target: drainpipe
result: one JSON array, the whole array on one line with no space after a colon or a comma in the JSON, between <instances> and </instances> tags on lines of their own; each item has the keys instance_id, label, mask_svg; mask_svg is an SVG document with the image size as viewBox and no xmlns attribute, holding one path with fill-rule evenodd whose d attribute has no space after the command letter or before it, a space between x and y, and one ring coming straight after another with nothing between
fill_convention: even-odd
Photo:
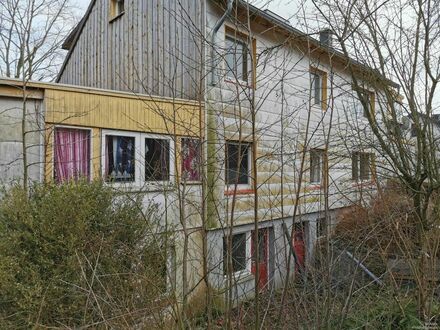
<instances>
[{"instance_id":1,"label":"drainpipe","mask_svg":"<svg viewBox=\"0 0 440 330\"><path fill-rule=\"evenodd\" d=\"M235 0L228 0L227 6L226 10L223 15L220 19L216 24L214 28L213 28L211 40L212 44L211 51L211 60L213 64L211 71L211 85L215 86L216 85L215 78L216 66L214 62L215 51L215 43L216 35L218 31L226 19L226 18L231 12L233 8L233 1Z\"/></svg>"}]
</instances>

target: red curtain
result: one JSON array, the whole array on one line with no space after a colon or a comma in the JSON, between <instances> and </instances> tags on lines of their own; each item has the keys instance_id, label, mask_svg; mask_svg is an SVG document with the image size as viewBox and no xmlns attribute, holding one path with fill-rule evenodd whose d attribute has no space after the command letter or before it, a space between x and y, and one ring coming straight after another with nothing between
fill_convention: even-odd
<instances>
[{"instance_id":1,"label":"red curtain","mask_svg":"<svg viewBox=\"0 0 440 330\"><path fill-rule=\"evenodd\" d=\"M66 128L56 128L55 131L54 141L55 145L54 150L54 174L56 182L60 182L72 179L77 180L81 177L85 177L90 180L90 131L86 130Z\"/></svg>"}]
</instances>

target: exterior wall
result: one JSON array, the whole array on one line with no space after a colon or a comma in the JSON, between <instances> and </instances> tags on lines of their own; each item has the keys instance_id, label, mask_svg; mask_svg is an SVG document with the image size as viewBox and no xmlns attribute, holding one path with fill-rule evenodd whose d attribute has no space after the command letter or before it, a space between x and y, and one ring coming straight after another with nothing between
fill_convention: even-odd
<instances>
[{"instance_id":1,"label":"exterior wall","mask_svg":"<svg viewBox=\"0 0 440 330\"><path fill-rule=\"evenodd\" d=\"M368 121L355 109L351 79L345 68L328 53L316 51L299 41L261 25L251 23L251 34L242 28L236 28L231 21L227 21L228 31L236 29L238 34L248 34L254 41L258 58L255 70L255 83L247 85L226 77L225 59L218 59L213 86L208 83L206 95L208 151L208 173L213 194L209 200L209 227L210 261L214 269L209 279L220 292L226 285L222 263L223 238L229 234L229 226L233 225L233 232L252 231L256 220L260 228L273 225L275 240L275 260L284 259L287 246L280 228L283 219L290 219L296 210L296 219L303 219L310 223L308 231L308 253L312 253L316 238L316 221L325 216L329 227L335 220L335 215L342 209L350 206L375 192L375 178L361 183L353 181L351 152L360 151L373 152L374 138L368 127ZM256 169L258 197L250 186L238 186L235 194L225 183L225 141L240 140L256 143L257 164ZM310 183L310 165L309 150L313 148L325 149L328 141L328 168L326 176L319 185ZM316 105L312 104L310 71L318 70L326 76L324 101ZM249 272L237 280L233 295L241 299L253 294L255 276ZM206 31L210 32L223 13L209 1L207 11ZM225 54L225 35L227 28L221 28L216 37L216 57ZM286 274L282 264L277 264L271 280L276 287L282 284L280 280ZM381 107L379 95L366 81L364 88L377 93L374 102L376 108ZM255 115L255 140L252 135L252 115ZM255 203L258 198L257 220L255 214ZM301 188L297 190L301 175L302 179ZM328 200L324 193L328 184Z\"/></svg>"},{"instance_id":2,"label":"exterior wall","mask_svg":"<svg viewBox=\"0 0 440 330\"><path fill-rule=\"evenodd\" d=\"M114 188L115 194L122 193L142 198L146 216L150 216L157 232L165 231L171 233L170 238L175 252L170 263L169 275L170 286L176 289L177 299L182 299L183 281L183 269L186 265L188 277L185 285L191 290L190 299L201 299L203 292L203 251L204 237L201 232L201 182L184 183L181 179L181 137L201 138L204 134L199 125L203 120L203 105L192 101L151 97L126 93L82 88L72 86L38 83L29 83L37 93L30 94L27 105L28 111L28 130L36 132L28 134L27 142L29 147L28 162L33 165L28 168L32 181L52 181L54 174L54 128L59 127L67 127L90 130L91 164L91 179L102 179L104 161L103 138L106 132L144 136L169 137L171 142L171 173L170 182L164 183L159 182L153 183L132 184L106 183ZM22 180L22 160L21 127L22 99L15 89L20 88L20 82L15 80L0 80L0 124L2 128L0 132L0 177L2 182L9 182L14 179ZM146 158L142 154L142 150L136 150L135 158L142 162Z\"/></svg>"},{"instance_id":3,"label":"exterior wall","mask_svg":"<svg viewBox=\"0 0 440 330\"><path fill-rule=\"evenodd\" d=\"M0 86L0 185L6 184L7 185L13 182L22 182L23 178L23 137L22 132L23 104L23 92L19 89ZM44 126L42 94L37 90L27 92L26 111L26 132L27 158L29 181L38 181L42 178L43 160L42 155L44 136L43 130Z\"/></svg>"},{"instance_id":4,"label":"exterior wall","mask_svg":"<svg viewBox=\"0 0 440 330\"><path fill-rule=\"evenodd\" d=\"M287 262L290 257L290 273L292 277L301 276L297 268L285 235L282 225L285 224L290 235L292 229L293 219L290 217L262 222L259 228L266 228L270 230L269 245L269 256L268 260L269 268L268 282L269 288L279 288L283 286L287 272ZM208 251L210 251L209 266L213 270L209 275L209 281L214 291L222 302L227 296L227 284L228 278L223 271L224 267L223 262L223 239L226 230L221 229L208 232ZM254 275L248 270L239 274L233 274L233 305L237 304L241 300L251 299L254 295L255 281ZM317 219L321 216L317 213L311 213L296 217L295 224L302 223L306 229L305 235L306 247L306 265L312 262L315 243L317 239ZM233 234L242 233L249 233L251 238L253 228L253 224L233 226ZM332 211L329 216L329 218L333 224L338 211Z\"/></svg>"},{"instance_id":5,"label":"exterior wall","mask_svg":"<svg viewBox=\"0 0 440 330\"><path fill-rule=\"evenodd\" d=\"M111 21L109 0L93 0L90 12L77 41L67 57L57 82L76 85L124 91L132 91L143 94L191 99L197 99L200 91L202 75L201 65L203 52L201 29L204 10L204 1L185 0L181 1L163 1L125 0L125 13Z\"/></svg>"},{"instance_id":6,"label":"exterior wall","mask_svg":"<svg viewBox=\"0 0 440 330\"><path fill-rule=\"evenodd\" d=\"M179 137L186 136L201 137L200 116L204 114L201 109L202 105L189 101L154 98L138 95L87 90L51 89L45 89L46 122L49 127L59 125L89 128L92 130L92 151L93 155L92 178L100 178L101 169L101 140L103 129L168 135ZM53 173L52 142L53 138L51 129L47 129L46 134L47 145L46 154L46 179L50 179ZM172 151L180 154L180 139L176 139L175 143L176 149ZM176 169L180 171L180 157L177 157Z\"/></svg>"}]
</instances>

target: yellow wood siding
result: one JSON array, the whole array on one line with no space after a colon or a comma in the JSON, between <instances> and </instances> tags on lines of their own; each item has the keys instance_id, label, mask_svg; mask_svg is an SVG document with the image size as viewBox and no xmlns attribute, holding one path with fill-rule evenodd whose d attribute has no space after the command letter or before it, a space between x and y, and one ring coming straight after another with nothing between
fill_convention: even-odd
<instances>
[{"instance_id":1,"label":"yellow wood siding","mask_svg":"<svg viewBox=\"0 0 440 330\"><path fill-rule=\"evenodd\" d=\"M52 89L46 89L45 94L46 118L46 131L45 142L46 148L45 177L48 182L53 179L53 132L55 126L75 126L79 128L91 128L91 178L95 179L101 177L101 144L102 129L110 129L170 135L200 137L200 116L203 112L196 103L189 101L140 97L124 94L109 95L109 93L104 93L85 91L75 91ZM179 151L176 157L176 166L179 173L181 164ZM180 152L180 139L176 139L176 146Z\"/></svg>"},{"instance_id":2,"label":"yellow wood siding","mask_svg":"<svg viewBox=\"0 0 440 330\"><path fill-rule=\"evenodd\" d=\"M89 127L166 134L174 134L174 122L177 135L200 136L199 119L200 109L195 103L178 100L174 101L169 99L162 100L144 97L137 98L124 95L102 95L95 93L79 92L47 89L45 93L46 117L46 123Z\"/></svg>"}]
</instances>

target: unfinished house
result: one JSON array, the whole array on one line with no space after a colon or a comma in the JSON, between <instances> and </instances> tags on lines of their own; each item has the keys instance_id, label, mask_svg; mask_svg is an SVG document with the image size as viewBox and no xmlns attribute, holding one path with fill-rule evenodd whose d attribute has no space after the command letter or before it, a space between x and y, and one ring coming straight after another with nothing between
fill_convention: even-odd
<instances>
[{"instance_id":1,"label":"unfinished house","mask_svg":"<svg viewBox=\"0 0 440 330\"><path fill-rule=\"evenodd\" d=\"M63 45L69 51L58 77L61 87L43 85L46 116L45 123L53 128L53 148L44 149L44 178L58 180L73 177L68 166L59 167L59 156L56 146L68 139L86 141L83 151L89 157L75 173L90 177L101 177L111 185L124 191L145 194L145 205L156 203L160 211L161 221L175 230L174 274L180 283L176 286L182 297L199 297L209 286L220 305L228 295L230 304L253 296L256 286L262 290L281 286L285 277L304 273L313 258L314 247L319 238L329 234L339 214L374 192L376 182L375 155L371 148L372 139L368 129L368 116L374 116L376 107L381 107L381 91L373 83L377 73L339 53L330 30L322 31L313 38L292 27L289 22L269 11L259 9L243 1L192 1L92 0L84 18ZM363 83L363 90L353 90L348 62ZM393 82L383 88L396 88ZM88 111L85 117L77 114Z\"/></svg>"}]
</instances>

